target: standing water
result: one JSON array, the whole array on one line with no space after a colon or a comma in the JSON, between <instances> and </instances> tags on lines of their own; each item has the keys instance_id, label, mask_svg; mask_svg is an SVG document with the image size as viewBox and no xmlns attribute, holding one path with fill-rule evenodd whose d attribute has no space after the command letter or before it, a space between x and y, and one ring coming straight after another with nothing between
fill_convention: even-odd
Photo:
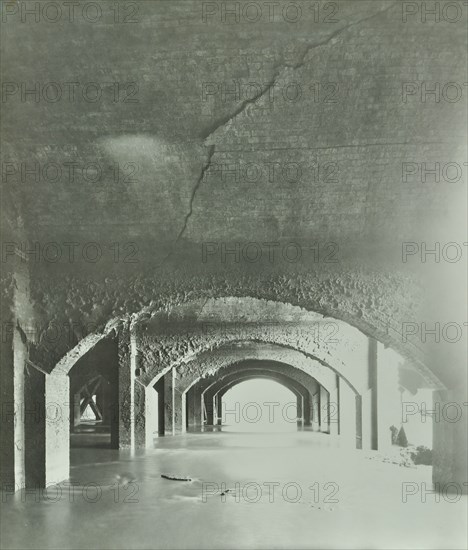
<instances>
[{"instance_id":1,"label":"standing water","mask_svg":"<svg viewBox=\"0 0 468 550\"><path fill-rule=\"evenodd\" d=\"M279 433L241 433L222 431L157 438L154 449L138 452L84 448L71 450L72 465L70 481L44 492L3 494L2 513L2 548L136 548L160 549L173 548L380 548L378 541L386 541L387 548L463 548L463 527L467 521L465 496L453 502L433 494L425 495L426 503L414 489L424 483L431 488L431 467L408 468L379 460L371 460L364 452L342 449L329 435L309 432ZM161 474L188 476L192 481L174 481L161 478Z\"/></svg>"}]
</instances>

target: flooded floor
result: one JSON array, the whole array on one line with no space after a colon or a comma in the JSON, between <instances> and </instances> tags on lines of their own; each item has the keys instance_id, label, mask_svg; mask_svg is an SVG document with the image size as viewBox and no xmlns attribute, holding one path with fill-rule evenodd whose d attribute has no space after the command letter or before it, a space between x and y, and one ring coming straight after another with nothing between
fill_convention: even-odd
<instances>
[{"instance_id":1,"label":"flooded floor","mask_svg":"<svg viewBox=\"0 0 468 550\"><path fill-rule=\"evenodd\" d=\"M283 433L255 433L216 432L183 435L156 439L154 449L134 453L103 448L71 448L71 481L44 493L37 490L30 493L3 494L1 548L107 549L296 548L466 548L467 501L465 496L458 498L431 493L431 467L406 468L376 460L369 460L363 452L341 449L328 435L305 432ZM192 481L174 481L161 478L161 474L191 477Z\"/></svg>"}]
</instances>

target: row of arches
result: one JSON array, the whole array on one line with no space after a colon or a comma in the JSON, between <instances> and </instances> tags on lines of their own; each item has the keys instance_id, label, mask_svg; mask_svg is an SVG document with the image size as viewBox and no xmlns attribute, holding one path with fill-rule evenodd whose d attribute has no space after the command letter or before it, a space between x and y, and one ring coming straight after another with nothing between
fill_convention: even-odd
<instances>
[{"instance_id":1,"label":"row of arches","mask_svg":"<svg viewBox=\"0 0 468 550\"><path fill-rule=\"evenodd\" d=\"M107 390L100 406L88 395L83 398L87 405L93 404L109 423L110 443L115 448L143 448L153 445L155 437L171 435L218 424L223 394L241 381L256 378L275 380L291 390L296 397L299 424L339 439L341 443L357 449L381 449L390 444L390 423L401 423L400 376L405 369L413 373L413 385L435 391L441 400L447 400L445 385L419 360L412 362L377 340L341 320L333 319L293 306L249 298L224 298L182 306L169 317L166 312L147 313L110 322L104 332L88 336L66 355L49 374L33 372L37 383L25 388L25 402L33 401L39 409L48 410L59 404L61 411L19 434L23 442L24 469L17 474L25 484L58 482L68 477L70 429L74 430L76 416L82 414L83 390L89 388L90 376L101 376L102 388ZM340 336L332 340L320 336L317 331L332 321ZM450 468L434 469L437 475L452 475L458 466L453 464ZM37 451L32 444L34 440L43 442ZM28 470L27 464L33 462L36 468ZM434 437L435 446L441 438Z\"/></svg>"}]
</instances>

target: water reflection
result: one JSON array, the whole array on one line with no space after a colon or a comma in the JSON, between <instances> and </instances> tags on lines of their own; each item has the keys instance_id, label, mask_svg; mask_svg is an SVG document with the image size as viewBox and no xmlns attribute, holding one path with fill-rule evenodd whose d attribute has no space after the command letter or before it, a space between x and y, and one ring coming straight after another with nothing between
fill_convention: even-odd
<instances>
[{"instance_id":1,"label":"water reflection","mask_svg":"<svg viewBox=\"0 0 468 550\"><path fill-rule=\"evenodd\" d=\"M430 483L431 468L427 467L412 469L367 459L362 452L341 448L336 440L324 434L301 432L283 434L220 433L191 434L156 439L155 449L136 452L86 448L71 450L72 465L70 482L60 484L60 489L50 488L46 495L38 493L8 495L2 507L2 548L321 548L390 547L394 548L437 547L463 548L466 522L466 497L456 503L434 502L428 496L425 505L416 497L402 504L402 481ZM171 473L192 478L191 482L171 481L160 477ZM125 472L132 479L125 485L119 481Z\"/></svg>"}]
</instances>

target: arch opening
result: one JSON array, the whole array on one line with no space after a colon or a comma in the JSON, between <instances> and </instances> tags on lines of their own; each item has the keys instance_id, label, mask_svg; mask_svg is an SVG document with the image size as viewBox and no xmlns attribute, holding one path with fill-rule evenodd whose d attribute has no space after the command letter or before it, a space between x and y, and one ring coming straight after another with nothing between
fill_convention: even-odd
<instances>
[{"instance_id":1,"label":"arch opening","mask_svg":"<svg viewBox=\"0 0 468 550\"><path fill-rule=\"evenodd\" d=\"M228 386L225 390L221 390L215 397L215 401L217 408L215 414L224 432L244 432L253 433L257 432L280 433L297 431L298 423L302 424L302 401L304 397L294 392L283 384L269 377L262 378L255 376L247 380L242 379ZM298 408L298 399L301 403Z\"/></svg>"}]
</instances>

